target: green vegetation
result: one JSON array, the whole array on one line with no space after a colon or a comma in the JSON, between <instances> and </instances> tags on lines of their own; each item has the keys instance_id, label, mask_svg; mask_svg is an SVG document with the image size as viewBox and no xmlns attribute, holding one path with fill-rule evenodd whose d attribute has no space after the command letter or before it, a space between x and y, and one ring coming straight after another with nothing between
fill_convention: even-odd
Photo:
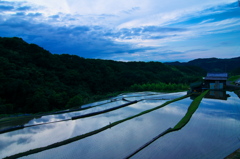
<instances>
[{"instance_id":1,"label":"green vegetation","mask_svg":"<svg viewBox=\"0 0 240 159\"><path fill-rule=\"evenodd\" d=\"M237 80L238 79L240 79L240 75L235 75L237 76L232 76L227 80L233 82Z\"/></svg>"},{"instance_id":2,"label":"green vegetation","mask_svg":"<svg viewBox=\"0 0 240 159\"><path fill-rule=\"evenodd\" d=\"M113 127L124 122L132 119L138 117L156 110L161 108L169 104L186 98L190 96L189 95L185 95L185 96L180 97L170 101L168 101L159 106L153 108L148 110L146 110L142 112L124 119L111 123L110 124L98 129L81 135L71 138L70 138L66 140L55 143L47 146L34 149L24 152L7 157L5 158L8 159L17 158L25 156L36 153L50 149L65 145L71 143L85 138L96 134L101 132L105 130Z\"/></svg>"},{"instance_id":3,"label":"green vegetation","mask_svg":"<svg viewBox=\"0 0 240 159\"><path fill-rule=\"evenodd\" d=\"M159 62L120 62L108 60L90 59L85 59L75 55L61 54L63 55L53 54L34 44L29 44L19 38L0 38L0 114L27 113L33 113L46 112L74 107L93 102L104 98L108 94L116 92L136 91L133 89L139 89L146 91L143 89L158 91L173 91L187 88L186 84L196 81L206 74L201 68L190 66L169 66Z\"/></svg>"},{"instance_id":4,"label":"green vegetation","mask_svg":"<svg viewBox=\"0 0 240 159\"><path fill-rule=\"evenodd\" d=\"M231 75L236 76L236 75L240 75L240 66L236 68L231 71Z\"/></svg>"},{"instance_id":5,"label":"green vegetation","mask_svg":"<svg viewBox=\"0 0 240 159\"><path fill-rule=\"evenodd\" d=\"M194 100L189 107L187 112L183 118L174 126L173 131L175 130L179 130L180 129L188 123L194 113L197 109L203 97L207 94L209 90L207 90L200 95L194 99Z\"/></svg>"}]
</instances>

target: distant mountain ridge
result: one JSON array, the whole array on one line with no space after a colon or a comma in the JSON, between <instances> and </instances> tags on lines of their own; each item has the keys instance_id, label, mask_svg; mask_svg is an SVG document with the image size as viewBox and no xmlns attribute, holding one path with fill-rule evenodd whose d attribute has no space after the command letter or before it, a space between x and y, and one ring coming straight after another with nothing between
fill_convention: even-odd
<instances>
[{"instance_id":1,"label":"distant mountain ridge","mask_svg":"<svg viewBox=\"0 0 240 159\"><path fill-rule=\"evenodd\" d=\"M234 58L225 59L215 58L205 58L195 59L188 62L177 62L179 61L173 62L166 62L165 64L169 65L180 66L196 66L200 67L208 72L230 72L236 69L239 69L240 67L240 57L236 57Z\"/></svg>"}]
</instances>

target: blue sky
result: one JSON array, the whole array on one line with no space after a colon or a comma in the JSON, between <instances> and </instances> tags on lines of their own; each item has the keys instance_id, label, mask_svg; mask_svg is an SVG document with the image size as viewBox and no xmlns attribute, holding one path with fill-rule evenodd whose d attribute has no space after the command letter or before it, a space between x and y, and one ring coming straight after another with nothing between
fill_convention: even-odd
<instances>
[{"instance_id":1,"label":"blue sky","mask_svg":"<svg viewBox=\"0 0 240 159\"><path fill-rule=\"evenodd\" d=\"M181 2L177 0L170 0L166 1L160 0L88 0L23 0L0 0L0 37L20 37L29 43L35 43L55 54L60 54L65 53L72 54L87 58L108 59L120 61L158 61L162 62L171 61L179 61L183 62L198 58L208 58L212 57L223 58L230 58L240 56L240 8L236 0L186 0Z\"/></svg>"}]
</instances>

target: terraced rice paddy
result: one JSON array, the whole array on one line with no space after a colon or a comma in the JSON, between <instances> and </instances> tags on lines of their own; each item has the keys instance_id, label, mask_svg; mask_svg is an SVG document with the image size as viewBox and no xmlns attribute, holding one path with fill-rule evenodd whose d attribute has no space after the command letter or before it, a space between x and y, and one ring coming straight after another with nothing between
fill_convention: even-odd
<instances>
[{"instance_id":1,"label":"terraced rice paddy","mask_svg":"<svg viewBox=\"0 0 240 159\"><path fill-rule=\"evenodd\" d=\"M175 128L180 126L179 122L183 120L187 113L190 105L193 101L192 97L180 98L186 95L186 92L174 93L168 93L142 92L140 93L123 94L111 99L86 105L83 107L97 106L92 108L73 112L43 116L38 118L26 120L25 126L43 123L65 120L67 121L30 127L0 134L0 158L8 157L33 158L105 158L126 158L138 149L169 128ZM190 117L189 122L177 131L173 131L159 137L153 142L132 156L130 158L197 158L202 159L223 158L225 157L240 147L240 99L232 92L210 92L202 100L199 106ZM137 102L115 110L100 114L74 120L68 120L75 116L83 115L89 113L102 111L111 108L136 100ZM4 123L0 121L0 125L5 125L1 128L6 128L8 124L13 127L13 123ZM226 98L226 93L230 96ZM157 107L159 109L152 109Z\"/></svg>"}]
</instances>

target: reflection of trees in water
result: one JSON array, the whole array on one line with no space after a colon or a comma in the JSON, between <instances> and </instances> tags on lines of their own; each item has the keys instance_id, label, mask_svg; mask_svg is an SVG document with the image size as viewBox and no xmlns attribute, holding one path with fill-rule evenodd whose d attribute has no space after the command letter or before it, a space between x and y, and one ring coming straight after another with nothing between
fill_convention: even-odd
<instances>
[{"instance_id":1,"label":"reflection of trees in water","mask_svg":"<svg viewBox=\"0 0 240 159\"><path fill-rule=\"evenodd\" d=\"M29 121L30 121L35 118L32 116L28 116L30 117L15 117L6 119L2 119L0 122L0 130L7 128L12 127L19 125L23 125L29 123Z\"/></svg>"}]
</instances>

